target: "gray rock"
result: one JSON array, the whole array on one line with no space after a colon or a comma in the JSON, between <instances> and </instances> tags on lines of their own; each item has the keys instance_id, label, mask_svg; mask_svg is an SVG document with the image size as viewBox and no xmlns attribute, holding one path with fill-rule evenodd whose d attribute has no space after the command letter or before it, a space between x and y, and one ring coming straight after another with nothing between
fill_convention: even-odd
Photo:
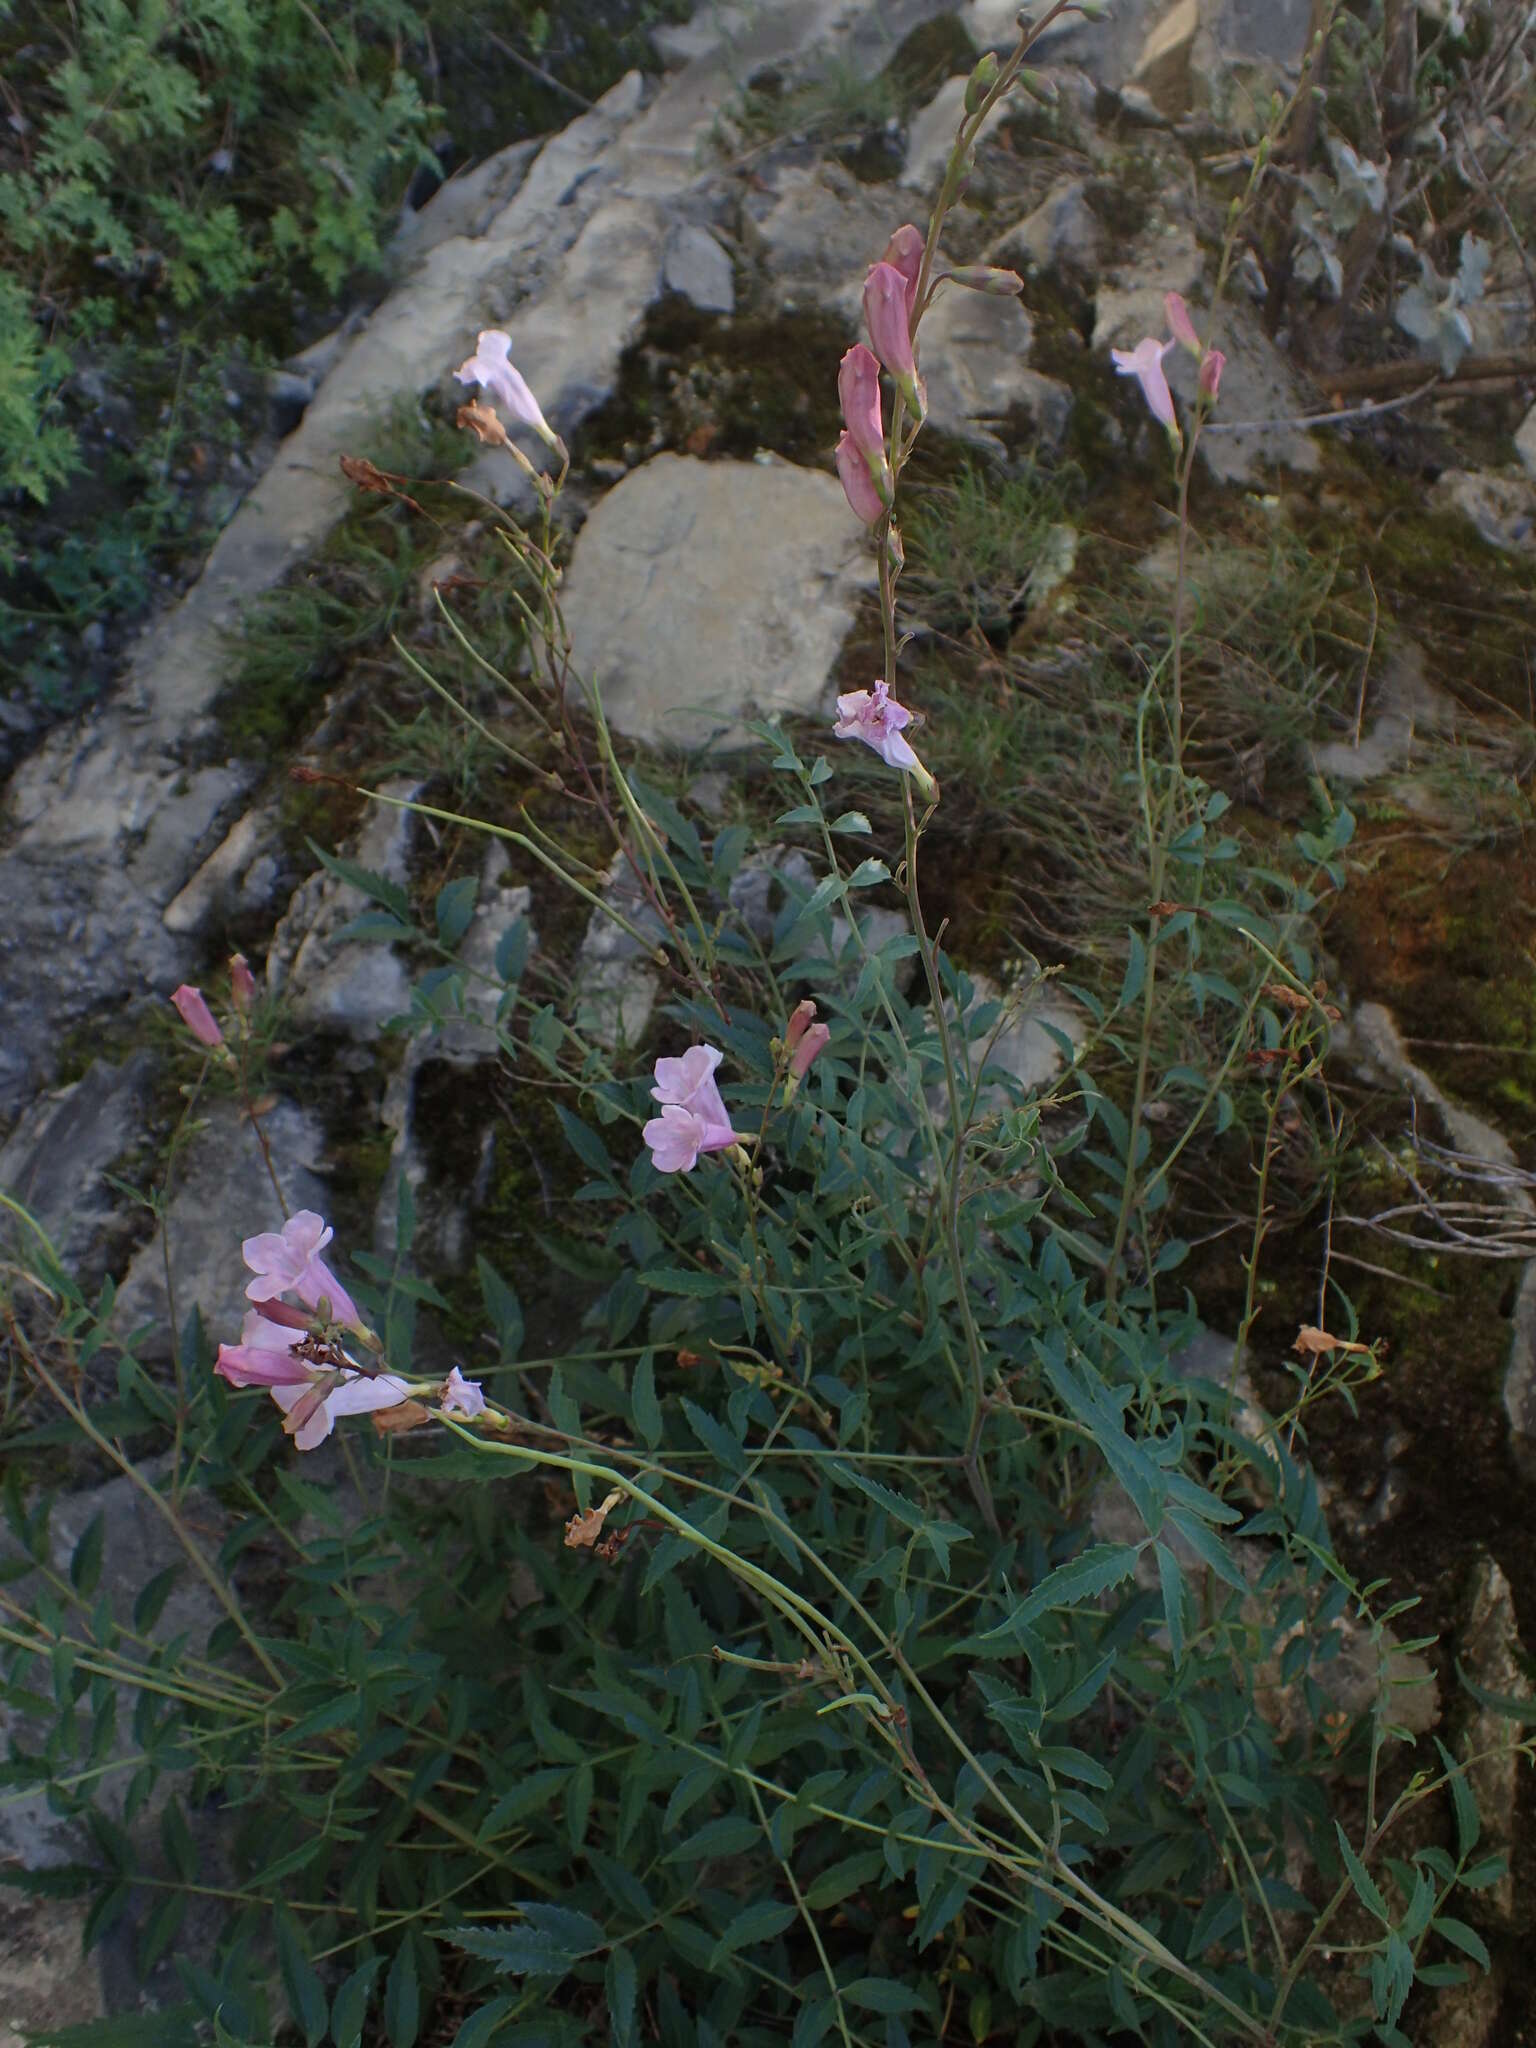
<instances>
[{"instance_id":1,"label":"gray rock","mask_svg":"<svg viewBox=\"0 0 1536 2048\"><path fill-rule=\"evenodd\" d=\"M266 969L269 991L286 996L294 1022L302 1027L334 1030L367 1040L409 1005L409 976L397 950L386 942L344 938L345 927L376 905L361 891L324 870L300 885L271 938ZM372 808L351 857L356 864L402 887L408 882L413 813L396 805L380 804ZM409 800L417 795L418 785L401 781L383 785L383 794Z\"/></svg>"},{"instance_id":2,"label":"gray rock","mask_svg":"<svg viewBox=\"0 0 1536 2048\"><path fill-rule=\"evenodd\" d=\"M1514 438L1516 451L1527 475L1536 482L1536 404L1526 414Z\"/></svg>"},{"instance_id":3,"label":"gray rock","mask_svg":"<svg viewBox=\"0 0 1536 2048\"><path fill-rule=\"evenodd\" d=\"M527 925L528 951L533 952L536 941L529 919L532 897L527 885L511 885L506 880L509 862L504 843L492 841L487 853L473 917L456 954L463 977L463 1013L427 1039L416 1042L437 1057L468 1064L477 1064L496 1052L496 1026L506 986L497 963L504 941L517 925Z\"/></svg>"},{"instance_id":4,"label":"gray rock","mask_svg":"<svg viewBox=\"0 0 1536 2048\"><path fill-rule=\"evenodd\" d=\"M1501 1851L1513 1861L1522 1759L1516 1746L1521 1730L1499 1713L1467 1698L1452 1747L1459 1760L1479 1759L1469 1764L1467 1779L1483 1823L1478 1855ZM1496 1561L1486 1556L1478 1562L1457 1643L1457 1662L1474 1682L1487 1691L1527 1701L1533 1693L1522 1662L1520 1633L1510 1583ZM1515 1877L1511 1866L1496 1884L1479 1894L1483 1910L1503 1924L1512 1924L1515 1907Z\"/></svg>"},{"instance_id":5,"label":"gray rock","mask_svg":"<svg viewBox=\"0 0 1536 2048\"><path fill-rule=\"evenodd\" d=\"M575 675L598 685L612 725L630 737L692 749L717 740L735 748L748 743L743 718L826 709L835 661L862 594L876 575L866 540L834 477L769 459L743 464L661 454L632 473L599 503L577 541L563 596L573 635Z\"/></svg>"},{"instance_id":6,"label":"gray rock","mask_svg":"<svg viewBox=\"0 0 1536 2048\"><path fill-rule=\"evenodd\" d=\"M421 208L406 215L394 237L391 252L399 263L417 263L440 243L455 237L478 238L486 233L498 212L512 200L543 144L543 138L530 138L510 145L444 181Z\"/></svg>"},{"instance_id":7,"label":"gray rock","mask_svg":"<svg viewBox=\"0 0 1536 2048\"><path fill-rule=\"evenodd\" d=\"M1392 647L1369 694L1370 722L1357 746L1352 740L1335 740L1311 749L1315 769L1332 780L1354 785L1375 782L1408 765L1435 739L1453 736L1459 721L1459 706L1426 675L1422 651L1411 642L1400 638Z\"/></svg>"},{"instance_id":8,"label":"gray rock","mask_svg":"<svg viewBox=\"0 0 1536 2048\"><path fill-rule=\"evenodd\" d=\"M1175 120L1189 112L1196 98L1190 63L1201 22L1200 0L1174 0L1174 4L1149 27L1133 68L1131 85L1142 90L1158 113Z\"/></svg>"},{"instance_id":9,"label":"gray rock","mask_svg":"<svg viewBox=\"0 0 1536 2048\"><path fill-rule=\"evenodd\" d=\"M164 1476L164 1463L153 1463L141 1473L146 1485L124 1476L59 1499L51 1512L49 1534L55 1567L64 1570L86 1529L100 1516L104 1531L99 1599L110 1601L119 1620L127 1624L137 1596L150 1579L174 1564L181 1572L149 1636L162 1645L184 1636L190 1654L198 1656L225 1611L203 1580L189 1567L182 1543L150 1494ZM0 2045L21 2042L15 2027L30 2020L51 2028L66 2020L140 2009L143 1997L134 1966L135 1916L122 1920L82 1963L78 1931L87 1901L47 1901L29 1913L8 1909L0 1945ZM45 1790L10 1794L0 1812L0 1859L35 1869L90 1858L89 1843L75 1823L51 1810ZM216 1901L194 1899L175 1946L180 1956L206 1963L225 1915ZM232 1876L216 1811L189 1806L187 1814L206 1883ZM135 1816L130 1829L140 1866L152 1874L164 1871L157 1830L165 1802L163 1786ZM201 1494L183 1502L182 1511L205 1549L216 1548L229 1523L219 1501ZM109 1757L127 1760L139 1750L133 1731L134 1690L123 1687ZM0 1706L0 1742L35 1749L41 1734L16 1707ZM105 1812L121 1823L131 1772L120 1768L101 1776L96 1797ZM74 1956L52 1984L46 2010L38 2010L39 1970L73 1931ZM144 1988L151 2004L180 1996L175 1968L167 1961ZM16 1953L22 1929L43 1951L30 1962ZM8 1532L0 1536L0 1561L10 1564L18 1553ZM29 1605L27 1576L11 1582L12 1597Z\"/></svg>"},{"instance_id":10,"label":"gray rock","mask_svg":"<svg viewBox=\"0 0 1536 2048\"><path fill-rule=\"evenodd\" d=\"M727 315L734 311L735 293L732 263L725 249L705 228L684 222L673 229L667 239L663 264L663 282L667 290L685 297L701 311Z\"/></svg>"},{"instance_id":11,"label":"gray rock","mask_svg":"<svg viewBox=\"0 0 1536 2048\"><path fill-rule=\"evenodd\" d=\"M1014 267L1043 272L1066 270L1089 278L1097 274L1100 257L1101 226L1087 200L1084 181L1071 179L1053 187L1044 200L997 245L996 260Z\"/></svg>"},{"instance_id":12,"label":"gray rock","mask_svg":"<svg viewBox=\"0 0 1536 2048\"><path fill-rule=\"evenodd\" d=\"M165 1359L194 1307L211 1337L235 1342L246 1307L244 1289L249 1276L239 1253L242 1240L253 1234L280 1229L285 1219L258 1143L237 1103L217 1103L178 1163L164 1232L159 1228L134 1257L117 1296L114 1325L122 1333L149 1326L135 1350L146 1360ZM292 1102L280 1101L260 1120L288 1212L309 1208L324 1213L328 1200L318 1171L325 1154L325 1134L318 1120ZM169 1246L177 1332L172 1333L166 1284L165 1241Z\"/></svg>"},{"instance_id":13,"label":"gray rock","mask_svg":"<svg viewBox=\"0 0 1536 2048\"><path fill-rule=\"evenodd\" d=\"M265 385L273 431L281 438L295 430L313 397L316 386L316 381L300 372L278 368L266 372Z\"/></svg>"},{"instance_id":14,"label":"gray rock","mask_svg":"<svg viewBox=\"0 0 1536 2048\"><path fill-rule=\"evenodd\" d=\"M902 186L930 197L936 195L952 152L963 115L968 74L956 74L945 81L931 100L913 117L909 125L907 155L901 179ZM1006 101L995 108L982 127L977 141L983 143L1009 111Z\"/></svg>"},{"instance_id":15,"label":"gray rock","mask_svg":"<svg viewBox=\"0 0 1536 2048\"><path fill-rule=\"evenodd\" d=\"M1026 1091L1037 1092L1050 1087L1065 1069L1068 1060L1053 1031L1066 1037L1074 1048L1080 1046L1087 1032L1087 1020L1079 1006L1048 981L1034 987L1010 992L1009 1015L987 1053L987 1068L998 1068ZM974 977L978 1004L1001 994L980 977ZM978 1056L983 1047L978 1047L972 1057Z\"/></svg>"},{"instance_id":16,"label":"gray rock","mask_svg":"<svg viewBox=\"0 0 1536 2048\"><path fill-rule=\"evenodd\" d=\"M158 1062L145 1050L115 1066L97 1059L78 1083L34 1101L0 1151L0 1187L24 1206L49 1238L63 1265L87 1290L93 1290L129 1250L140 1220L103 1178L110 1170L124 1175L146 1143L146 1104ZM28 1249L20 1223L0 1211L0 1241Z\"/></svg>"},{"instance_id":17,"label":"gray rock","mask_svg":"<svg viewBox=\"0 0 1536 2048\"><path fill-rule=\"evenodd\" d=\"M8 1900L0 1937L0 2048L26 2048L34 2030L60 2028L106 2018L107 2010L97 1969L81 1962L83 1937L91 1900L16 1897Z\"/></svg>"},{"instance_id":18,"label":"gray rock","mask_svg":"<svg viewBox=\"0 0 1536 2048\"><path fill-rule=\"evenodd\" d=\"M51 1075L62 1037L92 1012L142 995L147 987L169 994L188 969L161 924L160 910L119 866L52 847L0 855L0 900L6 907L0 934L0 1125L16 1117Z\"/></svg>"},{"instance_id":19,"label":"gray rock","mask_svg":"<svg viewBox=\"0 0 1536 2048\"><path fill-rule=\"evenodd\" d=\"M845 318L851 333L860 324L863 287L868 267L879 260L899 220L894 218L889 193L846 178L834 178L827 167L809 170L789 170L781 174L777 199L752 231L779 305L786 310L804 307L824 308Z\"/></svg>"},{"instance_id":20,"label":"gray rock","mask_svg":"<svg viewBox=\"0 0 1536 2048\"><path fill-rule=\"evenodd\" d=\"M1348 1055L1364 1078L1399 1086L1436 1112L1457 1152L1510 1170L1504 1198L1527 1213L1536 1213L1536 1205L1507 1138L1485 1120L1453 1101L1411 1058L1390 1012L1382 1004L1361 1003L1334 1038L1339 1051ZM1536 1262L1528 1262L1522 1270L1511 1320L1511 1339L1502 1381L1502 1400L1511 1431L1511 1450L1523 1471L1536 1476Z\"/></svg>"},{"instance_id":21,"label":"gray rock","mask_svg":"<svg viewBox=\"0 0 1536 2048\"><path fill-rule=\"evenodd\" d=\"M1528 479L1452 469L1443 472L1431 490L1431 505L1456 512L1472 523L1486 544L1502 551L1527 553L1536 548L1536 490Z\"/></svg>"},{"instance_id":22,"label":"gray rock","mask_svg":"<svg viewBox=\"0 0 1536 2048\"><path fill-rule=\"evenodd\" d=\"M1028 315L1018 298L998 297L952 286L943 289L925 314L919 330L919 357L927 388L932 427L1001 452L1005 446L996 429L1021 420L1028 421L1038 445L1052 453L1062 445L1075 400L1068 386L1027 367L1032 332Z\"/></svg>"},{"instance_id":23,"label":"gray rock","mask_svg":"<svg viewBox=\"0 0 1536 2048\"><path fill-rule=\"evenodd\" d=\"M162 919L168 932L181 936L196 936L216 922L225 922L233 915L259 912L270 907L278 875L279 824L275 805L262 805L242 815L167 906Z\"/></svg>"},{"instance_id":24,"label":"gray rock","mask_svg":"<svg viewBox=\"0 0 1536 2048\"><path fill-rule=\"evenodd\" d=\"M579 950L573 978L576 1027L610 1050L635 1047L644 1036L661 982L653 952L664 936L664 927L622 854L614 857L602 897L614 915L594 910Z\"/></svg>"},{"instance_id":25,"label":"gray rock","mask_svg":"<svg viewBox=\"0 0 1536 2048\"><path fill-rule=\"evenodd\" d=\"M817 876L803 852L776 844L743 862L728 887L728 902L755 938L764 945L771 943L777 921L786 903L795 897L802 901L814 892Z\"/></svg>"},{"instance_id":26,"label":"gray rock","mask_svg":"<svg viewBox=\"0 0 1536 2048\"><path fill-rule=\"evenodd\" d=\"M736 5L702 5L688 22L663 22L650 27L650 41L662 63L670 68L678 68L712 55L748 28L751 17L748 10Z\"/></svg>"}]
</instances>

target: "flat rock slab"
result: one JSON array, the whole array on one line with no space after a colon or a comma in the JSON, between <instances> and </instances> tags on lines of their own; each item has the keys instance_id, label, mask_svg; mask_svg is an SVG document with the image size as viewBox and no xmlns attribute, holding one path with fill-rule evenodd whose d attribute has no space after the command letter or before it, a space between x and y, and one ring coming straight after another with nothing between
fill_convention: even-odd
<instances>
[{"instance_id":1,"label":"flat rock slab","mask_svg":"<svg viewBox=\"0 0 1536 2048\"><path fill-rule=\"evenodd\" d=\"M994 429L1011 421L1029 420L1040 443L1053 450L1062 442L1074 403L1070 388L1027 367L1033 328L1018 297L996 297L948 285L932 302L919 327L919 364L925 376L932 428L1002 450L1003 444Z\"/></svg>"},{"instance_id":2,"label":"flat rock slab","mask_svg":"<svg viewBox=\"0 0 1536 2048\"><path fill-rule=\"evenodd\" d=\"M600 502L578 538L564 593L577 677L598 683L608 718L618 731L647 743L692 749L715 743L746 745L745 718L829 711L833 668L861 596L876 582L873 555L833 476L774 461L741 463L661 454L631 474Z\"/></svg>"}]
</instances>

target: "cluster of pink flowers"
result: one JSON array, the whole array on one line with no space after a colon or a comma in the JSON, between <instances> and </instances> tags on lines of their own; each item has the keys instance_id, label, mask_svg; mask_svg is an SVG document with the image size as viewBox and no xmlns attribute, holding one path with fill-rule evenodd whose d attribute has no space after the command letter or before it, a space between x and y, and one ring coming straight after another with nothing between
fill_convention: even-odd
<instances>
[{"instance_id":1,"label":"cluster of pink flowers","mask_svg":"<svg viewBox=\"0 0 1536 2048\"><path fill-rule=\"evenodd\" d=\"M244 1317L239 1344L220 1344L214 1371L236 1388L264 1387L284 1412L284 1429L302 1452L313 1449L331 1433L339 1416L396 1408L418 1391L398 1374L380 1371L352 1356L348 1343L376 1356L378 1345L352 1298L322 1256L334 1234L320 1215L306 1209L289 1218L280 1232L258 1234L242 1242L242 1255L253 1276L245 1290L254 1307ZM472 1420L487 1407L479 1383L466 1380L456 1366L436 1391L441 1413ZM297 1306L283 1297L297 1296Z\"/></svg>"},{"instance_id":2,"label":"cluster of pink flowers","mask_svg":"<svg viewBox=\"0 0 1536 2048\"><path fill-rule=\"evenodd\" d=\"M851 508L864 523L873 526L893 507L894 485L885 440L879 374L881 364L891 374L917 418L926 411L926 397L916 370L912 330L925 243L920 231L910 223L896 230L881 261L869 268L864 293L864 311L874 350L860 342L846 353L839 368L838 384L844 427L835 452L836 466Z\"/></svg>"},{"instance_id":3,"label":"cluster of pink flowers","mask_svg":"<svg viewBox=\"0 0 1536 2048\"><path fill-rule=\"evenodd\" d=\"M1182 295L1171 291L1165 295L1165 314L1172 334L1165 340L1146 336L1131 350L1111 350L1117 373L1137 378L1152 414L1178 440L1179 434L1172 396L1163 367L1164 358L1176 346L1183 346L1199 360L1198 391L1203 400L1215 403L1226 359L1220 350L1205 348L1199 339Z\"/></svg>"},{"instance_id":4,"label":"cluster of pink flowers","mask_svg":"<svg viewBox=\"0 0 1536 2048\"><path fill-rule=\"evenodd\" d=\"M706 1043L692 1046L680 1057L664 1057L655 1061L652 1097L661 1106L660 1114L643 1125L642 1137L655 1168L661 1173L691 1172L703 1154L745 1144L747 1135L734 1130L714 1077L724 1058L721 1050ZM790 1015L782 1045L775 1044L775 1052L784 1062L786 1104L809 1069L831 1039L830 1026L817 1020L815 1002L804 998Z\"/></svg>"},{"instance_id":5,"label":"cluster of pink flowers","mask_svg":"<svg viewBox=\"0 0 1536 2048\"><path fill-rule=\"evenodd\" d=\"M658 1172L691 1172L702 1153L723 1150L742 1141L742 1135L733 1129L714 1077L725 1055L711 1044L694 1045L681 1058L660 1058L655 1064L652 1097L662 1107L659 1115L646 1123L641 1134Z\"/></svg>"}]
</instances>

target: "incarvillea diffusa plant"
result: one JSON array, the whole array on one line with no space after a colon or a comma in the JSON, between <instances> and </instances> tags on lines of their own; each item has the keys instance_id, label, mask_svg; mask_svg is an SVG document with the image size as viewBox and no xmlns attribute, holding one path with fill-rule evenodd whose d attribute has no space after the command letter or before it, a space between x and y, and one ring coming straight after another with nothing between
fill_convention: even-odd
<instances>
[{"instance_id":1,"label":"incarvillea diffusa plant","mask_svg":"<svg viewBox=\"0 0 1536 2048\"><path fill-rule=\"evenodd\" d=\"M612 834L626 886L613 892L530 816L488 827L626 929L664 978L660 1053L644 1074L545 1000L524 924L465 964L477 885L450 881L426 930L396 884L327 859L374 900L366 930L437 952L412 1001L419 1031L480 1026L532 1090L552 1092L592 1231L548 1248L584 1281L579 1335L558 1357L539 1354L515 1290L487 1258L461 1364L418 1369L417 1307L454 1305L409 1269L414 1203L401 1177L396 1258L340 1258L325 1219L307 1209L247 1238L244 1320L210 1360L195 1316L178 1340L172 1389L121 1348L114 1388L96 1393L112 1301L89 1302L36 1232L31 1267L59 1317L42 1339L17 1300L7 1326L28 1371L179 1539L183 1555L122 1614L100 1590L106 1512L56 1561L47 1505L6 1493L20 1555L1 1599L8 1694L37 1731L4 1769L82 1823L91 1854L11 1881L89 1897L87 1941L131 1927L142 1967L174 1965L155 2040L269 2043L280 1984L292 2037L311 2043L725 2043L1400 2042L1407 1996L1486 1959L1451 1895L1496 1882L1460 1761L1394 1772L1400 1707L1387 1677L1356 1723L1335 1714L1321 1680L1350 1635L1384 1655L1387 1619L1340 1568L1303 1454L1306 1406L1375 1372L1371 1349L1309 1331L1314 1375L1276 1419L1177 1364L1198 1323L1168 1277L1183 1253L1166 1224L1174 1162L1231 1114L1231 1076L1256 1051L1276 1101L1316 1072L1330 1023L1307 948L1308 915L1350 836L1346 812L1300 840L1305 883L1250 885L1218 826L1225 803L1184 768L1179 597L1169 657L1147 676L1138 734L1150 910L1114 999L1087 991L1049 1095L1023 1088L992 1052L1039 990L991 996L949 959L923 910L923 840L942 798L899 683L902 477L924 419L920 324L938 290L1017 291L1009 272L947 268L940 237L983 119L1010 89L1034 90L1026 32L1008 61L982 60L928 230L899 226L864 290L870 340L842 360L839 475L879 557L883 673L840 697L831 736L863 745L807 757L781 726L755 728L822 868L814 883L730 825L709 836L618 758L595 690L573 673L550 529L566 453L494 329L458 374L481 389L460 420L527 470L542 504L537 532L504 520L534 666L499 682L517 716L495 740L527 775L557 781ZM1116 358L1170 438L1182 536L1196 446L1223 367L1174 297L1169 330ZM228 1079L262 1138L260 990L237 959L224 1018L193 988L175 998L210 1088ZM1150 1072L1157 990L1178 986L1231 1018L1227 1050L1204 1071ZM860 762L900 794L901 841L883 854L837 788ZM1397 1821L1449 1787L1456 1843L1394 1854ZM207 1647L162 1625L179 1585L200 1580L225 1614ZM203 1891L229 1908L216 1954L189 1949L184 1913ZM876 886L900 891L907 927L877 944L859 905ZM1176 345L1198 358L1197 399L1181 425L1162 367ZM304 1475L324 1439L354 1478L356 1506ZM515 444L524 430L548 446L552 477ZM1174 1121L1141 1113L1165 1081ZM130 2022L69 2039L138 2040Z\"/></svg>"}]
</instances>

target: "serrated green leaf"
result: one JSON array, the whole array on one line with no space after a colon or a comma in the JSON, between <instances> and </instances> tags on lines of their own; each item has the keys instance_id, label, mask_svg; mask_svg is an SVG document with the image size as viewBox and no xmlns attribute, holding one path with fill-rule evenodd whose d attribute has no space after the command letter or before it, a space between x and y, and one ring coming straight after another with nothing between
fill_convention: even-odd
<instances>
[{"instance_id":1,"label":"serrated green leaf","mask_svg":"<svg viewBox=\"0 0 1536 2048\"><path fill-rule=\"evenodd\" d=\"M69 1576L72 1584L81 1595L88 1598L93 1594L100 1580L105 1538L105 1514L99 1511L90 1521L75 1546L70 1559Z\"/></svg>"},{"instance_id":2,"label":"serrated green leaf","mask_svg":"<svg viewBox=\"0 0 1536 2048\"><path fill-rule=\"evenodd\" d=\"M1159 1571L1166 1626L1168 1630L1171 1653L1176 1667L1182 1664L1185 1650L1184 1616L1185 1602L1184 1576L1176 1556L1166 1545L1159 1541L1153 1546Z\"/></svg>"},{"instance_id":3,"label":"serrated green leaf","mask_svg":"<svg viewBox=\"0 0 1536 2048\"><path fill-rule=\"evenodd\" d=\"M517 2000L509 1994L502 1994L464 2020L454 2036L449 2048L487 2048L503 2022L516 2008Z\"/></svg>"},{"instance_id":4,"label":"serrated green leaf","mask_svg":"<svg viewBox=\"0 0 1536 2048\"><path fill-rule=\"evenodd\" d=\"M1433 1929L1464 1954L1473 1960L1486 1972L1491 1969L1491 1959L1485 1943L1475 1930L1459 1919L1447 1916L1437 1916L1432 1923Z\"/></svg>"},{"instance_id":5,"label":"serrated green leaf","mask_svg":"<svg viewBox=\"0 0 1536 2048\"><path fill-rule=\"evenodd\" d=\"M803 1891L804 1902L810 1911L822 1911L837 1905L886 1872L885 1858L879 1850L870 1850L846 1857L818 1875Z\"/></svg>"},{"instance_id":6,"label":"serrated green leaf","mask_svg":"<svg viewBox=\"0 0 1536 2048\"><path fill-rule=\"evenodd\" d=\"M754 1944L772 1939L784 1931L796 1918L796 1908L791 1904L768 1900L760 1900L743 1906L732 1915L714 1950L710 1964L711 1971L717 1968L723 1960Z\"/></svg>"},{"instance_id":7,"label":"serrated green leaf","mask_svg":"<svg viewBox=\"0 0 1536 2048\"><path fill-rule=\"evenodd\" d=\"M841 1994L845 2003L888 2015L923 2010L923 2001L914 1990L896 1980L882 1977L864 1977L844 1986Z\"/></svg>"},{"instance_id":8,"label":"serrated green leaf","mask_svg":"<svg viewBox=\"0 0 1536 2048\"><path fill-rule=\"evenodd\" d=\"M1351 1882L1358 1896L1369 1911L1386 1925L1390 1923L1390 1915L1382 1895L1350 1844L1341 1824L1336 1822L1336 1833L1341 1854Z\"/></svg>"},{"instance_id":9,"label":"serrated green leaf","mask_svg":"<svg viewBox=\"0 0 1536 2048\"><path fill-rule=\"evenodd\" d=\"M420 1988L413 1940L406 1937L389 1967L383 2009L384 2026L391 2048L414 2048L419 2033L421 2012Z\"/></svg>"},{"instance_id":10,"label":"serrated green leaf","mask_svg":"<svg viewBox=\"0 0 1536 2048\"><path fill-rule=\"evenodd\" d=\"M383 1966L384 1957L376 1956L366 1961L349 1974L338 1989L332 2004L330 2026L333 2048L359 2048L374 1982Z\"/></svg>"},{"instance_id":11,"label":"serrated green leaf","mask_svg":"<svg viewBox=\"0 0 1536 2048\"><path fill-rule=\"evenodd\" d=\"M725 1275L705 1273L697 1269L661 1267L642 1271L638 1276L643 1286L658 1292L700 1299L712 1298L729 1290L733 1284Z\"/></svg>"},{"instance_id":12,"label":"serrated green leaf","mask_svg":"<svg viewBox=\"0 0 1536 2048\"><path fill-rule=\"evenodd\" d=\"M477 877L467 876L451 880L440 891L435 902L435 919L439 941L450 951L456 949L468 928L473 917L479 882Z\"/></svg>"},{"instance_id":13,"label":"serrated green leaf","mask_svg":"<svg viewBox=\"0 0 1536 2048\"><path fill-rule=\"evenodd\" d=\"M1476 1845L1481 1833L1481 1820L1466 1770L1461 1767L1443 1742L1435 1736L1435 1745L1446 1770L1456 1823L1458 1856L1465 1861Z\"/></svg>"},{"instance_id":14,"label":"serrated green leaf","mask_svg":"<svg viewBox=\"0 0 1536 2048\"><path fill-rule=\"evenodd\" d=\"M609 2016L611 2048L635 2048L637 2037L635 2024L638 1993L638 1982L635 1964L628 1948L620 1944L611 1951L605 1973L605 1993Z\"/></svg>"},{"instance_id":15,"label":"serrated green leaf","mask_svg":"<svg viewBox=\"0 0 1536 2048\"><path fill-rule=\"evenodd\" d=\"M666 1853L662 1860L667 1863L698 1863L708 1858L737 1855L761 1842L761 1830L757 1823L739 1815L713 1818L685 1840Z\"/></svg>"},{"instance_id":16,"label":"serrated green leaf","mask_svg":"<svg viewBox=\"0 0 1536 2048\"><path fill-rule=\"evenodd\" d=\"M984 1643L1015 1635L1017 1631L1051 1609L1082 1606L1132 1575L1140 1552L1139 1546L1120 1544L1096 1544L1049 1573L1025 1598L1004 1622L977 1639Z\"/></svg>"},{"instance_id":17,"label":"serrated green leaf","mask_svg":"<svg viewBox=\"0 0 1536 2048\"><path fill-rule=\"evenodd\" d=\"M327 2032L329 2016L328 2004L317 1974L304 1948L296 1925L290 1914L282 1913L277 1916L276 1941L280 1971L292 2018L303 2034L308 2048L315 2048Z\"/></svg>"}]
</instances>

